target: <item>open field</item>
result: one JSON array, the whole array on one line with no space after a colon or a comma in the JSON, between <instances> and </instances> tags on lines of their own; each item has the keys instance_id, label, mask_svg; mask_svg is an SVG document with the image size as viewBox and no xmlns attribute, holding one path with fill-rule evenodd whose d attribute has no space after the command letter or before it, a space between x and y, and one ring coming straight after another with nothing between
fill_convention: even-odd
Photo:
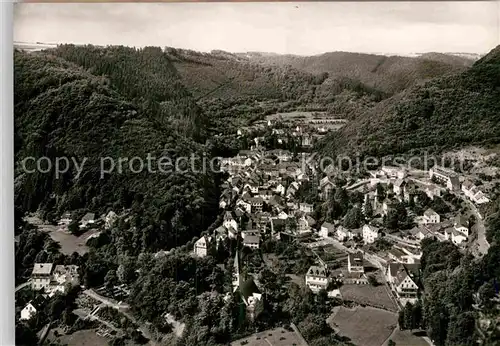
<instances>
[{"instance_id":1,"label":"open field","mask_svg":"<svg viewBox=\"0 0 500 346\"><path fill-rule=\"evenodd\" d=\"M341 335L350 338L355 345L362 346L379 346L383 344L392 333L397 324L397 314L383 310L369 307L358 307L354 309L350 309L343 307L335 307L332 315L327 319L327 323Z\"/></svg>"},{"instance_id":2,"label":"open field","mask_svg":"<svg viewBox=\"0 0 500 346\"><path fill-rule=\"evenodd\" d=\"M340 287L340 289L343 299L352 301L360 304L379 307L392 311L397 311L397 308L394 303L391 299L386 290L385 286L381 284L375 287L369 284L363 285L347 284Z\"/></svg>"},{"instance_id":3,"label":"open field","mask_svg":"<svg viewBox=\"0 0 500 346\"><path fill-rule=\"evenodd\" d=\"M283 328L275 328L277 329L269 330L253 334L246 338L240 339L231 343L231 346L270 346L268 345L277 346L304 346L300 338L294 331L290 331Z\"/></svg>"},{"instance_id":4,"label":"open field","mask_svg":"<svg viewBox=\"0 0 500 346\"><path fill-rule=\"evenodd\" d=\"M412 332L408 330L400 330L396 327L389 339L393 340L396 344L396 346L400 345L409 346L428 346L428 343L420 336L414 334L418 332ZM387 346L388 340L382 345Z\"/></svg>"},{"instance_id":5,"label":"open field","mask_svg":"<svg viewBox=\"0 0 500 346\"><path fill-rule=\"evenodd\" d=\"M100 336L96 334L97 330L95 329L90 329L88 330L84 330L78 331L72 334L66 335L59 337L62 344L70 345L89 346L106 346L109 344L109 340L107 338Z\"/></svg>"},{"instance_id":6,"label":"open field","mask_svg":"<svg viewBox=\"0 0 500 346\"><path fill-rule=\"evenodd\" d=\"M74 235L67 232L65 226L57 226L50 224L43 223L39 218L32 216L26 218L26 221L38 227L39 230L43 232L48 233L51 238L56 242L60 244L61 248L61 252L67 255L71 255L73 252L77 252L78 254L82 255L89 251L87 245L86 247L86 242L91 235L96 233L96 230L90 230L82 234L78 237Z\"/></svg>"}]
</instances>

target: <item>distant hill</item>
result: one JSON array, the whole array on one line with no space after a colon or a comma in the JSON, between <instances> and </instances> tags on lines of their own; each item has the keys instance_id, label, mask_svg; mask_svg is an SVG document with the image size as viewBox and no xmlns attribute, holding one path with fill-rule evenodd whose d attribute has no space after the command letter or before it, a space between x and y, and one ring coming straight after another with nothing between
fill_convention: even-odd
<instances>
[{"instance_id":1,"label":"distant hill","mask_svg":"<svg viewBox=\"0 0 500 346\"><path fill-rule=\"evenodd\" d=\"M295 69L314 74L328 73L330 78L338 78L343 77L358 81L369 87L371 87L386 93L394 94L425 80L450 73L454 73L462 71L473 64L474 60L451 55L432 53L426 54L416 57L391 56L371 54L344 52L331 52L313 56L280 55L265 53L250 52L237 54L240 57L244 57L263 66L289 66Z\"/></svg>"},{"instance_id":2,"label":"distant hill","mask_svg":"<svg viewBox=\"0 0 500 346\"><path fill-rule=\"evenodd\" d=\"M323 82L324 78L300 71L287 66L281 67L262 66L251 61L247 58L223 51L213 51L209 53L202 53L189 50L167 48L166 51L183 82L196 98L244 99L249 98L260 100L302 100L308 103L314 96L315 88Z\"/></svg>"},{"instance_id":3,"label":"distant hill","mask_svg":"<svg viewBox=\"0 0 500 346\"><path fill-rule=\"evenodd\" d=\"M320 148L323 153L329 155L343 154L382 155L404 153L414 149L425 148L436 151L471 144L487 144L500 142L500 45L485 56L473 64L471 68L461 73L434 79L423 84L415 86L379 103L374 107L360 115L334 135L327 137Z\"/></svg>"}]
</instances>

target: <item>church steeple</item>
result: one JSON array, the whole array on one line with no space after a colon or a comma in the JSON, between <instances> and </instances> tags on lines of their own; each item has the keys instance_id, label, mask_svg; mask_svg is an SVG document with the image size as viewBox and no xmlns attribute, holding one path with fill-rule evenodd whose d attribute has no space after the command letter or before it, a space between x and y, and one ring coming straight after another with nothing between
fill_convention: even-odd
<instances>
[{"instance_id":1,"label":"church steeple","mask_svg":"<svg viewBox=\"0 0 500 346\"><path fill-rule=\"evenodd\" d=\"M240 272L239 257L239 252L240 251L236 250L236 253L233 266L233 282L232 280L233 292L235 292L240 286L242 281L242 277Z\"/></svg>"}]
</instances>

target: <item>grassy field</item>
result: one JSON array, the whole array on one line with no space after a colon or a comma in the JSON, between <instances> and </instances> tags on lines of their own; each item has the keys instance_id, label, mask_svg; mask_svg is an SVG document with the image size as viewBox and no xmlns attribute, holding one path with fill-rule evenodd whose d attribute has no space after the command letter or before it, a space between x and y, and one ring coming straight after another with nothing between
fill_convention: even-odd
<instances>
[{"instance_id":1,"label":"grassy field","mask_svg":"<svg viewBox=\"0 0 500 346\"><path fill-rule=\"evenodd\" d=\"M350 338L355 345L362 346L379 346L383 344L392 333L397 324L397 314L383 310L369 307L358 307L354 309L350 309L343 307L336 307L332 315L328 318L327 323L341 335Z\"/></svg>"},{"instance_id":2,"label":"grassy field","mask_svg":"<svg viewBox=\"0 0 500 346\"><path fill-rule=\"evenodd\" d=\"M26 221L38 227L39 230L43 232L48 233L51 238L56 242L60 244L61 248L61 252L67 255L71 255L73 252L77 252L78 254L82 255L89 251L87 245L86 247L86 242L89 236L96 232L96 230L90 230L84 233L78 237L67 232L65 227L61 226L57 226L49 224L43 223L38 217L34 216L26 217Z\"/></svg>"},{"instance_id":3,"label":"grassy field","mask_svg":"<svg viewBox=\"0 0 500 346\"><path fill-rule=\"evenodd\" d=\"M78 331L72 334L66 335L59 337L61 343L67 345L90 346L106 346L109 344L109 340L96 334L96 329L90 329L88 330L84 330Z\"/></svg>"},{"instance_id":4,"label":"grassy field","mask_svg":"<svg viewBox=\"0 0 500 346\"><path fill-rule=\"evenodd\" d=\"M270 346L268 345L277 346L302 346L301 340L295 332L287 330L283 328L275 328L277 329L269 330L253 334L251 336L232 342L230 346Z\"/></svg>"},{"instance_id":5,"label":"grassy field","mask_svg":"<svg viewBox=\"0 0 500 346\"><path fill-rule=\"evenodd\" d=\"M394 333L389 338L396 343L396 346L400 345L405 346L428 346L428 343L420 336L418 336L411 332L407 330L402 331L395 327ZM388 340L382 345L387 346Z\"/></svg>"},{"instance_id":6,"label":"grassy field","mask_svg":"<svg viewBox=\"0 0 500 346\"><path fill-rule=\"evenodd\" d=\"M363 285L349 284L341 286L340 290L344 300L349 300L360 304L379 307L392 311L398 311L396 306L389 296L386 290L384 285L380 285L375 287L369 284Z\"/></svg>"}]
</instances>

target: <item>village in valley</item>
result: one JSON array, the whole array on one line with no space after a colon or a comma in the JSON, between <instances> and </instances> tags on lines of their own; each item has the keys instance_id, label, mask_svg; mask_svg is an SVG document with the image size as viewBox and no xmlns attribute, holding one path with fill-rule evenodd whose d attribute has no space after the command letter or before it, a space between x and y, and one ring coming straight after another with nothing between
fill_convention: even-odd
<instances>
[{"instance_id":1,"label":"village in valley","mask_svg":"<svg viewBox=\"0 0 500 346\"><path fill-rule=\"evenodd\" d=\"M330 327L356 344L386 345L389 339L420 345L432 344L431 340L396 328L406 312L421 309L419 299L423 292L420 263L422 254L420 242L430 239L449 241L461 250L480 257L488 250L482 211L489 202L488 194L481 189L481 182L469 176L463 176L449 168L434 166L427 171L392 165L382 165L372 170L359 172L344 171L331 165L322 172L317 155L312 152L311 138L318 135L318 129L310 123L285 123L269 119L265 125L238 131L239 141L251 144L235 156L221 159L220 168L225 177L219 203L220 214L212 230L206 231L192 245L191 255L198 258L213 256L222 266L231 256L232 292L226 292L226 299L235 294L246 308L246 319L254 320L268 296L258 273L264 268L280 273L290 283L309 289L312 293L337 302L326 322ZM108 230L121 218L126 218L126 211L119 215L111 211L99 218L90 212L75 220L70 212L65 212L55 226L45 229L69 256L72 252L85 253L89 242L96 241L103 230ZM78 266L35 262L30 280L17 288L28 286L33 290L45 293L29 301L20 312L20 320L29 321L56 292L68 293L73 287L81 285ZM105 337L120 335L123 331L98 311L109 309L127 314L129 307L124 301L130 292L126 284L107 284L99 288L86 289L79 295L74 313L83 320L100 321L99 335ZM273 333L261 332L233 343L233 345L259 345L260 334L269 336ZM297 327L292 324L293 329L280 331L299 344L307 344ZM181 336L184 326L172 319L172 323L177 323L176 331ZM69 250L64 248L66 237L72 237ZM160 251L153 257L168 256L169 251ZM275 343L285 342L283 337Z\"/></svg>"},{"instance_id":2,"label":"village in valley","mask_svg":"<svg viewBox=\"0 0 500 346\"><path fill-rule=\"evenodd\" d=\"M464 252L469 252L478 258L488 251L482 212L490 201L481 180L469 175L461 175L450 168L436 165L427 170L415 169L394 165L383 165L362 174L342 171L333 167L320 171L318 158L311 151L310 139L319 136L317 127L306 121L292 122L283 125L281 115L276 122L270 119L256 127L238 131L238 137L252 145L246 150L241 150L236 156L222 159L222 168L228 175L220 201L222 224L211 233L203 235L194 245L193 253L200 257L208 256L229 238L239 252L258 253L264 264L275 270L289 270L286 274L292 281L305 286L314 293L326 292L328 298L344 301L343 306L333 308L327 323L335 330L359 345L381 345L398 338L406 345L432 344L430 338L410 336L399 330L396 325L408 310L421 309L419 299L423 293L420 260L422 255L421 242L427 239L450 242ZM245 268L236 251L233 290L243 289L242 299L252 317L256 302L266 298L259 289L258 273ZM310 265L297 270L296 262L301 259L291 259L292 265L286 265L287 257L272 252L274 246L300 246ZM241 278L243 269L246 274L243 288ZM276 147L265 146L260 143L276 143ZM321 123L338 123L336 119ZM374 324L374 328L367 328L366 324ZM261 135L248 140L247 136Z\"/></svg>"}]
</instances>

